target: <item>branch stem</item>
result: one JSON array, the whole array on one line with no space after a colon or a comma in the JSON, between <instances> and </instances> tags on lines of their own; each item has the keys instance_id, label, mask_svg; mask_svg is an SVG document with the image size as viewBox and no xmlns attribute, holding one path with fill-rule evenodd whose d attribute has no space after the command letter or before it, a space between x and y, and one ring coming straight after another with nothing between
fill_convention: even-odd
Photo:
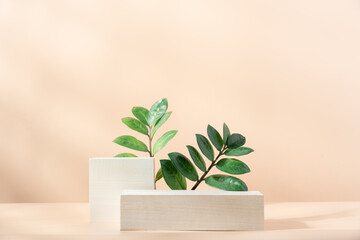
<instances>
[{"instance_id":1,"label":"branch stem","mask_svg":"<svg viewBox=\"0 0 360 240\"><path fill-rule=\"evenodd\" d=\"M223 149L219 151L219 153L215 159L214 159L209 167L203 174L200 178L200 179L197 180L195 184L191 189L191 190L195 190L198 186L205 178L211 169L216 165L217 161L223 154L227 148L226 149L225 145Z\"/></svg>"},{"instance_id":2,"label":"branch stem","mask_svg":"<svg viewBox=\"0 0 360 240\"><path fill-rule=\"evenodd\" d=\"M149 151L150 157L153 157L152 148L152 137L151 139L152 129L150 125L149 127L149 136L148 134L149 140Z\"/></svg>"}]
</instances>

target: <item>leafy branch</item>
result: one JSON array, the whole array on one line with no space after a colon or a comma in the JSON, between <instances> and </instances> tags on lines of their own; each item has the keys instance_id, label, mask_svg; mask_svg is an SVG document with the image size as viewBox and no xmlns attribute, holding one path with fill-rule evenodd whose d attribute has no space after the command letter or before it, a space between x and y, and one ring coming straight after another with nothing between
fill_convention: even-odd
<instances>
[{"instance_id":1,"label":"leafy branch","mask_svg":"<svg viewBox=\"0 0 360 240\"><path fill-rule=\"evenodd\" d=\"M245 137L240 134L231 134L228 127L224 122L223 127L223 138L217 130L210 125L207 128L207 133L210 141L204 136L200 134L196 134L196 140L201 152L212 163L207 167L202 156L194 147L187 145L188 151L194 163L203 173L199 178L199 176L196 169L192 163L187 157L180 153L175 152L168 155L170 159L164 160L160 160L161 164L161 170L164 177L165 181L170 188L174 190L184 190L187 188L186 183L186 178L195 183L191 190L195 190L199 185L203 181L210 186L224 190L233 191L247 191L248 189L246 184L241 179L228 175L218 174L207 177L210 171L214 166L218 169L226 173L237 175L244 174L250 172L249 167L243 162L234 158L230 158L226 157L221 159L222 156L242 156L253 152L252 148L243 147L246 141ZM213 145L219 153L214 157Z\"/></svg>"},{"instance_id":2,"label":"leafy branch","mask_svg":"<svg viewBox=\"0 0 360 240\"><path fill-rule=\"evenodd\" d=\"M140 133L147 136L148 140L148 146L143 142L134 137L129 135L125 135L117 137L113 142L130 149L143 152L147 152L150 157L154 157L156 153L160 150L177 134L177 130L172 130L165 133L153 144L154 135L161 126L165 123L172 113L173 112L166 112L168 108L168 102L166 98L164 98L156 102L155 102L149 110L143 107L133 107L132 112L136 119L132 117L128 117L122 118L122 122L131 129ZM114 157L138 157L134 154L130 153L120 153ZM161 179L161 173L160 168L156 175L157 180Z\"/></svg>"}]
</instances>

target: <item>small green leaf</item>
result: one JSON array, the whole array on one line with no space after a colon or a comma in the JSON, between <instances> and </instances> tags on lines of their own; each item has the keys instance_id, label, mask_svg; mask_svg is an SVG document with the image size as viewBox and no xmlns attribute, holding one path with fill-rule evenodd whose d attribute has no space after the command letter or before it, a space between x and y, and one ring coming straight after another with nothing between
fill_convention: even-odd
<instances>
[{"instance_id":1,"label":"small green leaf","mask_svg":"<svg viewBox=\"0 0 360 240\"><path fill-rule=\"evenodd\" d=\"M225 122L223 125L223 141L224 145L227 145L227 141L229 136L230 136L230 131L227 125L226 124Z\"/></svg>"},{"instance_id":2,"label":"small green leaf","mask_svg":"<svg viewBox=\"0 0 360 240\"><path fill-rule=\"evenodd\" d=\"M195 164L201 171L205 172L206 170L206 165L203 158L202 157L198 151L193 147L189 145L187 145L187 148L191 157Z\"/></svg>"},{"instance_id":3,"label":"small green leaf","mask_svg":"<svg viewBox=\"0 0 360 240\"><path fill-rule=\"evenodd\" d=\"M198 179L198 175L196 170L194 166L187 157L180 153L174 152L170 153L168 155L171 161L174 165L180 172L181 174L187 178L192 181L197 181Z\"/></svg>"},{"instance_id":4,"label":"small green leaf","mask_svg":"<svg viewBox=\"0 0 360 240\"><path fill-rule=\"evenodd\" d=\"M226 151L225 150L225 155L228 156L241 156L246 155L254 151L253 149L245 147L237 147L239 148L230 149Z\"/></svg>"},{"instance_id":5,"label":"small green leaf","mask_svg":"<svg viewBox=\"0 0 360 240\"><path fill-rule=\"evenodd\" d=\"M162 178L163 176L162 177L161 167L157 172L156 174L155 181L156 182Z\"/></svg>"},{"instance_id":6,"label":"small green leaf","mask_svg":"<svg viewBox=\"0 0 360 240\"><path fill-rule=\"evenodd\" d=\"M130 128L145 135L149 134L148 133L148 128L143 123L136 119L129 117L124 117L126 118L122 118L122 122Z\"/></svg>"},{"instance_id":7,"label":"small green leaf","mask_svg":"<svg viewBox=\"0 0 360 240\"><path fill-rule=\"evenodd\" d=\"M213 175L206 178L205 181L208 185L216 188L228 191L247 191L248 189L246 184L241 180L235 177L231 176L223 175L219 174L217 175Z\"/></svg>"},{"instance_id":8,"label":"small green leaf","mask_svg":"<svg viewBox=\"0 0 360 240\"><path fill-rule=\"evenodd\" d=\"M207 133L209 138L211 142L215 147L219 152L222 149L223 145L223 141L220 134L219 134L217 130L210 125L208 125L207 129Z\"/></svg>"},{"instance_id":9,"label":"small green leaf","mask_svg":"<svg viewBox=\"0 0 360 240\"><path fill-rule=\"evenodd\" d=\"M217 168L222 171L227 173L239 175L240 174L244 174L250 172L250 170L248 166L243 162L239 160L231 158L223 158L225 159L221 159L216 165Z\"/></svg>"},{"instance_id":10,"label":"small green leaf","mask_svg":"<svg viewBox=\"0 0 360 240\"><path fill-rule=\"evenodd\" d=\"M147 121L149 114L149 110L145 109L147 108L139 107L133 107L132 110L133 115L137 118L144 124L148 126L149 125Z\"/></svg>"},{"instance_id":11,"label":"small green leaf","mask_svg":"<svg viewBox=\"0 0 360 240\"><path fill-rule=\"evenodd\" d=\"M227 141L227 145L229 149L234 149L240 147L244 145L246 141L245 137L240 134L233 134L231 135L230 135Z\"/></svg>"},{"instance_id":12,"label":"small green leaf","mask_svg":"<svg viewBox=\"0 0 360 240\"><path fill-rule=\"evenodd\" d=\"M167 132L160 137L155 144L153 150L153 154L155 154L162 148L175 136L178 131L176 130L172 130Z\"/></svg>"},{"instance_id":13,"label":"small green leaf","mask_svg":"<svg viewBox=\"0 0 360 240\"><path fill-rule=\"evenodd\" d=\"M153 137L155 133L166 121L170 116L172 112L168 112L164 114L156 123L153 128L151 133L151 137Z\"/></svg>"},{"instance_id":14,"label":"small green leaf","mask_svg":"<svg viewBox=\"0 0 360 240\"><path fill-rule=\"evenodd\" d=\"M211 161L215 160L214 159L214 152L212 147L210 143L207 138L200 134L196 134L196 137L198 145L202 153Z\"/></svg>"},{"instance_id":15,"label":"small green leaf","mask_svg":"<svg viewBox=\"0 0 360 240\"><path fill-rule=\"evenodd\" d=\"M144 152L148 152L147 146L142 142L134 137L128 135L124 135L119 137L114 140L113 141L113 142L125 147L135 150L141 151Z\"/></svg>"},{"instance_id":16,"label":"small green leaf","mask_svg":"<svg viewBox=\"0 0 360 240\"><path fill-rule=\"evenodd\" d=\"M167 110L168 106L168 103L166 98L164 98L154 103L149 112L148 121L147 121L151 127L152 126L164 115Z\"/></svg>"},{"instance_id":17,"label":"small green leaf","mask_svg":"<svg viewBox=\"0 0 360 240\"><path fill-rule=\"evenodd\" d=\"M116 157L137 157L137 156L131 153L121 153L115 156Z\"/></svg>"},{"instance_id":18,"label":"small green leaf","mask_svg":"<svg viewBox=\"0 0 360 240\"><path fill-rule=\"evenodd\" d=\"M161 167L161 171L165 181L168 186L173 190L186 190L186 180L184 176L179 172L170 160L160 160Z\"/></svg>"}]
</instances>

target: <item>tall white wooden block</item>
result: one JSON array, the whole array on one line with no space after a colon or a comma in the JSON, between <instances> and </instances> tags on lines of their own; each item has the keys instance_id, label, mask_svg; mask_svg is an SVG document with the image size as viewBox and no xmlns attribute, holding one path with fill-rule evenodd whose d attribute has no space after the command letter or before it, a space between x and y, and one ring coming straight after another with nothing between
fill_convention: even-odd
<instances>
[{"instance_id":1,"label":"tall white wooden block","mask_svg":"<svg viewBox=\"0 0 360 240\"><path fill-rule=\"evenodd\" d=\"M127 190L122 192L121 199L121 230L264 230L264 195L257 191L239 192L215 191L179 191L163 190Z\"/></svg>"},{"instance_id":2,"label":"tall white wooden block","mask_svg":"<svg viewBox=\"0 0 360 240\"><path fill-rule=\"evenodd\" d=\"M90 158L89 163L89 194L90 216L90 222L120 222L120 194L125 189L154 189L154 158L117 158L111 157L109 158Z\"/></svg>"}]
</instances>

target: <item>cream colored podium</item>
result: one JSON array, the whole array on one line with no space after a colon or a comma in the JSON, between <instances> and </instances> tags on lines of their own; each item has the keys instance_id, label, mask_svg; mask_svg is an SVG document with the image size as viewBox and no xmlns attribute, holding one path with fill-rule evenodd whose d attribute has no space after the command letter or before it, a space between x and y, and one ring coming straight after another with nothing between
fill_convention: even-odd
<instances>
[{"instance_id":1,"label":"cream colored podium","mask_svg":"<svg viewBox=\"0 0 360 240\"><path fill-rule=\"evenodd\" d=\"M345 202L287 202L265 203L265 231L131 231L119 231L119 223L89 223L88 218L89 203L0 203L0 240L123 240L165 240L169 239L180 240L190 240L194 239L205 240L359 240L360 232L360 201L349 201Z\"/></svg>"},{"instance_id":2,"label":"cream colored podium","mask_svg":"<svg viewBox=\"0 0 360 240\"><path fill-rule=\"evenodd\" d=\"M121 222L120 220L121 230L264 230L264 195L257 191L239 192L215 191L203 191L145 190L124 190L121 195Z\"/></svg>"},{"instance_id":3,"label":"cream colored podium","mask_svg":"<svg viewBox=\"0 0 360 240\"><path fill-rule=\"evenodd\" d=\"M147 157L145 158L125 158L111 157L105 158L90 158L89 163L89 198L90 222L120 222L120 194L125 189L154 189L154 158Z\"/></svg>"}]
</instances>

